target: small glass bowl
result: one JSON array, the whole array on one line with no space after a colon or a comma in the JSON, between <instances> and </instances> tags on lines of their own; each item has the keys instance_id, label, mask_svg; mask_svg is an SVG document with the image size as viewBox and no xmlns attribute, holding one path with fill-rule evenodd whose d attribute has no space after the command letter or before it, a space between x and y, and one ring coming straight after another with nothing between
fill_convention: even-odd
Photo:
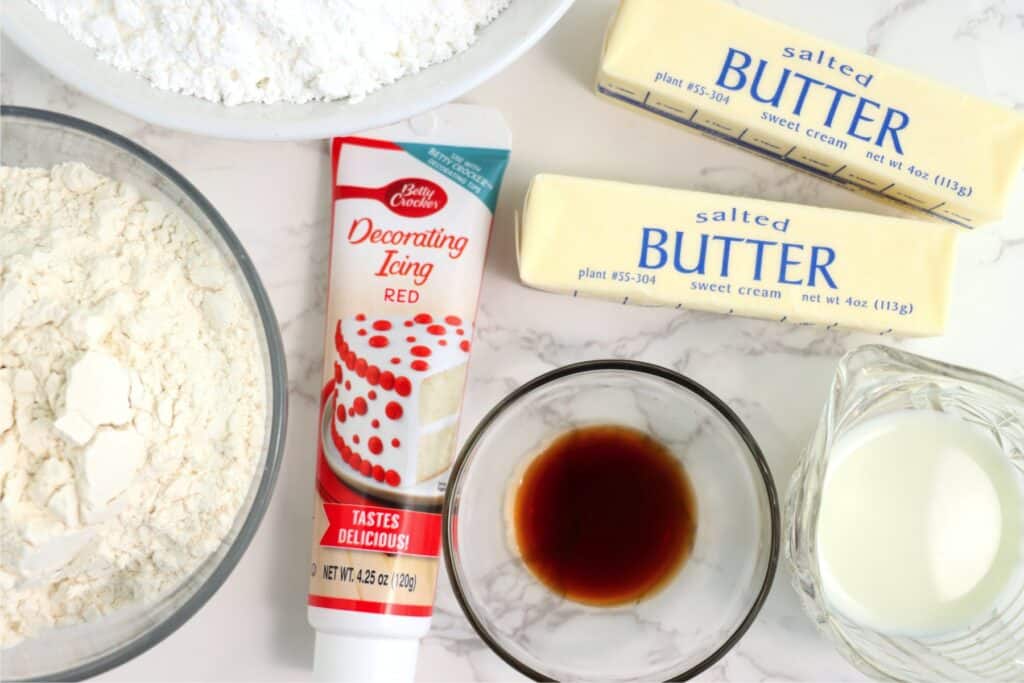
<instances>
[{"instance_id":1,"label":"small glass bowl","mask_svg":"<svg viewBox=\"0 0 1024 683\"><path fill-rule=\"evenodd\" d=\"M519 387L489 412L470 437L454 466L445 501L443 530L446 563L457 600L480 637L513 668L536 680L683 680L695 676L718 660L741 638L757 614L772 584L779 552L780 524L776 491L764 457L748 430L724 403L692 380L657 366L631 361L595 361L571 365L543 375ZM661 441L684 466L697 497L697 534L690 558L660 590L632 604L614 607L593 607L570 601L541 585L510 546L504 503L517 484L525 462L565 431L594 424L612 424L635 428Z\"/></svg>"},{"instance_id":2,"label":"small glass bowl","mask_svg":"<svg viewBox=\"0 0 1024 683\"><path fill-rule=\"evenodd\" d=\"M971 626L949 633L918 638L877 632L846 617L824 598L817 543L817 527L823 488L834 444L858 424L882 415L907 411L943 412L973 424L992 434L1003 449L1018 487L1024 488L1024 389L985 374L878 345L868 345L850 352L840 361L820 424L793 476L786 500L787 524L786 555L793 572L793 584L808 614L833 642L842 656L866 674L878 680L921 681L1024 680L1024 572L1018 570L989 614Z\"/></svg>"},{"instance_id":3,"label":"small glass bowl","mask_svg":"<svg viewBox=\"0 0 1024 683\"><path fill-rule=\"evenodd\" d=\"M251 541L268 507L283 453L287 402L287 385L282 342L271 304L252 262L234 233L209 201L179 173L150 152L114 132L79 119L48 111L4 105L0 111L0 163L11 166L47 168L62 162L75 161L87 164L93 171L133 184L143 195L177 207L211 240L235 275L256 322L265 367L267 412L264 441L249 492L222 544L177 587L154 602L120 609L95 621L45 631L9 649L0 650L0 680L79 680L92 677L126 662L159 643L193 616L226 580Z\"/></svg>"}]
</instances>

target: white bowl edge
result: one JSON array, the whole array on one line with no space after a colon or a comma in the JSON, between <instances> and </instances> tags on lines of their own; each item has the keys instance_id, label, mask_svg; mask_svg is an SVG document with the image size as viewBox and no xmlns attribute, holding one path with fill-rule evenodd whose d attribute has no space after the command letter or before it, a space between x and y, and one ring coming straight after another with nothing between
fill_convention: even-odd
<instances>
[{"instance_id":1,"label":"white bowl edge","mask_svg":"<svg viewBox=\"0 0 1024 683\"><path fill-rule=\"evenodd\" d=\"M1 0L0 5L0 28L17 46L54 75L99 101L153 124L206 136L244 140L299 140L327 138L382 126L423 112L453 100L497 74L539 41L567 11L574 0L515 0L494 22L480 30L477 42L466 51L445 62L407 76L355 103L342 101L295 104L247 104L231 107L155 88L138 75L117 69L97 58L91 49L71 38L62 26L50 21L27 0Z\"/></svg>"}]
</instances>

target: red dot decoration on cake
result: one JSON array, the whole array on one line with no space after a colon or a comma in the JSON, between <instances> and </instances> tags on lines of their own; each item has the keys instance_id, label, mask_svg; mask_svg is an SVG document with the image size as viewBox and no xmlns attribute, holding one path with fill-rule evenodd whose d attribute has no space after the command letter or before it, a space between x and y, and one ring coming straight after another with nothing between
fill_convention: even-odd
<instances>
[{"instance_id":1,"label":"red dot decoration on cake","mask_svg":"<svg viewBox=\"0 0 1024 683\"><path fill-rule=\"evenodd\" d=\"M361 415L365 415L368 410L368 406L366 400L362 397L357 397L353 403L353 408L357 414Z\"/></svg>"},{"instance_id":2,"label":"red dot decoration on cake","mask_svg":"<svg viewBox=\"0 0 1024 683\"><path fill-rule=\"evenodd\" d=\"M424 429L435 429L454 414L427 418L431 422L420 424L421 403L441 395L428 393L437 390L448 391L446 383L429 384L444 373L458 371L465 364L470 347L467 320L457 315L445 315L420 312L410 319L359 316L339 321L335 334L336 357L334 365L336 405L331 428L331 437L342 460L356 472L390 487L415 484L436 475L430 469L422 470L420 436ZM397 368L407 368L406 374L398 374ZM438 467L445 467L446 461L438 460ZM422 332L411 328L422 327Z\"/></svg>"}]
</instances>

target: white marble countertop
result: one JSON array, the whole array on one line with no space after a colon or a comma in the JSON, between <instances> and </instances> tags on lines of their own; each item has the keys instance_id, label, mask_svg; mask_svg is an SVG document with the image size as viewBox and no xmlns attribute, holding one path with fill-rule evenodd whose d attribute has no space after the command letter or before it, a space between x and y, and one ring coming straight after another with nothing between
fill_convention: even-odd
<instances>
[{"instance_id":1,"label":"white marble countertop","mask_svg":"<svg viewBox=\"0 0 1024 683\"><path fill-rule=\"evenodd\" d=\"M481 312L463 420L463 435L505 393L532 376L569 362L604 357L639 358L671 367L708 386L737 411L763 446L781 493L816 423L838 356L877 336L567 298L525 289L516 280L511 219L531 175L544 170L887 213L893 210L720 143L680 131L598 100L590 91L600 40L613 0L580 0L549 36L513 66L463 99L501 108L514 132L512 163L502 192L483 290ZM238 234L261 273L281 322L290 374L290 410L286 456L270 510L246 555L221 590L185 625L151 651L100 677L108 681L204 680L213 681L306 680L314 638L304 616L328 236L327 149L325 143L247 143L213 140L156 128L97 103L54 79L5 41L2 58L2 102L46 108L81 117L127 135L169 161L204 192ZM865 0L849 4L808 0L738 0L740 4L1024 111L1024 0ZM1024 189L1015 198L1008 219L962 238L948 335L942 338L888 343L1008 377L1023 377L1021 294L1024 289ZM769 599L744 640L700 680L861 680L861 676L836 654L803 613L783 567ZM433 628L421 651L418 678L425 681L511 680L519 677L476 637L442 578Z\"/></svg>"}]
</instances>

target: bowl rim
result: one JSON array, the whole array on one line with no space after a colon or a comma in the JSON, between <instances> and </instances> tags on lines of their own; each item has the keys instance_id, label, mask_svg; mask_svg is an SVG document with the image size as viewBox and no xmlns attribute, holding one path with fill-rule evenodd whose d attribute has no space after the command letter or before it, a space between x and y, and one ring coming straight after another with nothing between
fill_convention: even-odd
<instances>
[{"instance_id":1,"label":"bowl rim","mask_svg":"<svg viewBox=\"0 0 1024 683\"><path fill-rule=\"evenodd\" d=\"M270 400L266 458L252 505L236 537L220 562L194 594L166 619L131 640L96 658L63 671L22 680L31 681L76 681L96 676L131 660L158 644L187 622L219 589L237 565L259 527L270 502L282 460L287 420L287 396L286 363L281 335L271 302L253 263L238 238L221 215L197 188L161 158L123 136L103 127L78 118L42 109L3 104L0 108L0 119L27 119L65 127L112 145L132 155L177 186L211 223L239 268L255 302L265 336L269 361Z\"/></svg>"},{"instance_id":2,"label":"bowl rim","mask_svg":"<svg viewBox=\"0 0 1024 683\"><path fill-rule=\"evenodd\" d=\"M727 421L743 442L761 475L768 503L771 534L769 554L761 586L747 613L730 636L715 650L695 665L671 677L670 681L689 680L711 667L739 642L752 624L771 590L779 561L781 526L779 498L769 466L757 442L737 414L723 401L704 386L682 374L659 365L635 360L608 359L583 361L563 366L542 374L524 383L502 398L478 423L461 449L452 469L442 509L442 543L446 567L457 602L476 633L495 654L520 673L536 681L555 680L528 666L509 653L484 627L469 604L453 559L451 525L456 485L467 465L471 452L496 419L521 398L554 381L582 373L617 371L643 374L669 381L696 395Z\"/></svg>"}]
</instances>

